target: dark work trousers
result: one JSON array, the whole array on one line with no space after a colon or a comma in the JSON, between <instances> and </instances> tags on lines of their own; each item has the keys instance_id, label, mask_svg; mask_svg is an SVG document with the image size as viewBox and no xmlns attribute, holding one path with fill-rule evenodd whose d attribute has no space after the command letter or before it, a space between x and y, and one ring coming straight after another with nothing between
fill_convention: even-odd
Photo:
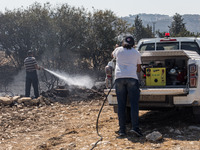
<instances>
[{"instance_id":1,"label":"dark work trousers","mask_svg":"<svg viewBox=\"0 0 200 150\"><path fill-rule=\"evenodd\" d=\"M115 80L116 86L116 92L118 104L118 115L120 130L121 132L125 132L126 128L126 112L125 114L127 99L128 97L131 105L131 117L132 129L136 129L139 128L139 108L138 104L140 95L139 85L138 80L137 80L133 78L120 78Z\"/></svg>"},{"instance_id":2,"label":"dark work trousers","mask_svg":"<svg viewBox=\"0 0 200 150\"><path fill-rule=\"evenodd\" d=\"M38 84L38 78L36 70L34 71L28 72L27 70L26 74L26 78L25 91L25 95L26 97L30 97L31 84L33 86L35 98L38 98L39 97Z\"/></svg>"}]
</instances>

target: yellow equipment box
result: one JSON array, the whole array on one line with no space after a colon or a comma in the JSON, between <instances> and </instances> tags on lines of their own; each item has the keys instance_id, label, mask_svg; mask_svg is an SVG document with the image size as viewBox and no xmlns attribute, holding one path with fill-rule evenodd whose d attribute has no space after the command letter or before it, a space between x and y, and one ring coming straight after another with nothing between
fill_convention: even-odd
<instances>
[{"instance_id":1,"label":"yellow equipment box","mask_svg":"<svg viewBox=\"0 0 200 150\"><path fill-rule=\"evenodd\" d=\"M166 68L146 68L146 86L165 86L166 84Z\"/></svg>"}]
</instances>

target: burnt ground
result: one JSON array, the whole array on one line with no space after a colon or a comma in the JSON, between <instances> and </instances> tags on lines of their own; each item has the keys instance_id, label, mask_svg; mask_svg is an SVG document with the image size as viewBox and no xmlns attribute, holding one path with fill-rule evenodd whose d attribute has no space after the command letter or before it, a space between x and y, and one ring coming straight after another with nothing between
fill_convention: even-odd
<instances>
[{"instance_id":1,"label":"burnt ground","mask_svg":"<svg viewBox=\"0 0 200 150\"><path fill-rule=\"evenodd\" d=\"M67 98L61 98L67 103L52 102L47 105L27 106L23 105L1 106L0 111L0 150L89 150L99 138L96 133L96 121L99 110L103 102L103 98L100 96L86 100L72 101L72 99ZM140 126L145 136L154 131L159 131L163 136L162 140L153 143L146 140L144 136L140 138L128 133L126 137L121 138L115 133L118 129L118 123L117 114L113 113L113 108L106 103L100 116L99 125L99 133L103 136L103 140L99 143L95 149L100 150L118 150L131 149L141 150L145 149L149 150L153 149L160 150L200 150L200 125L195 123L191 111L184 109L180 110L160 111L140 111ZM131 125L127 125L128 130Z\"/></svg>"}]
</instances>

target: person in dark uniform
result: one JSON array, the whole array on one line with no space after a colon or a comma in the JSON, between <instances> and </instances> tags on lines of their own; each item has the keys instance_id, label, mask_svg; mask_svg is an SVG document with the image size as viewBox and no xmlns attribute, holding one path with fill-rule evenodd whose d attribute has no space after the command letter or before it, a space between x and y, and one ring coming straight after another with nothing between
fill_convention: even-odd
<instances>
[{"instance_id":1,"label":"person in dark uniform","mask_svg":"<svg viewBox=\"0 0 200 150\"><path fill-rule=\"evenodd\" d=\"M39 96L38 84L38 80L37 71L35 70L40 70L41 68L37 63L35 57L33 57L33 53L32 51L28 51L27 58L25 58L24 63L24 64L26 71L26 76L25 91L25 95L26 97L30 97L31 84L33 86L35 98L38 98Z\"/></svg>"}]
</instances>

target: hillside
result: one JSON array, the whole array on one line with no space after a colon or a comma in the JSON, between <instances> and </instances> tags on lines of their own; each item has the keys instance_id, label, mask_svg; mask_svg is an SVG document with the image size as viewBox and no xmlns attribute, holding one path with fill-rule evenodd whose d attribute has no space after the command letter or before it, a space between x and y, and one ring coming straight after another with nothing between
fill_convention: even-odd
<instances>
[{"instance_id":1,"label":"hillside","mask_svg":"<svg viewBox=\"0 0 200 150\"><path fill-rule=\"evenodd\" d=\"M168 32L169 30L168 26L170 26L173 18L173 16L164 15L158 14L138 14L134 15L130 15L126 17L121 18L125 20L126 20L131 24L133 24L134 21L136 16L139 15L143 22L143 24L145 27L148 23L151 26L153 26L153 22L155 22L155 31L160 30L162 32ZM194 33L200 32L200 25L199 27L200 21L200 15L193 15L185 14L187 15L182 15L183 19L184 19L184 23L186 23L186 28L191 32L196 32Z\"/></svg>"}]
</instances>

